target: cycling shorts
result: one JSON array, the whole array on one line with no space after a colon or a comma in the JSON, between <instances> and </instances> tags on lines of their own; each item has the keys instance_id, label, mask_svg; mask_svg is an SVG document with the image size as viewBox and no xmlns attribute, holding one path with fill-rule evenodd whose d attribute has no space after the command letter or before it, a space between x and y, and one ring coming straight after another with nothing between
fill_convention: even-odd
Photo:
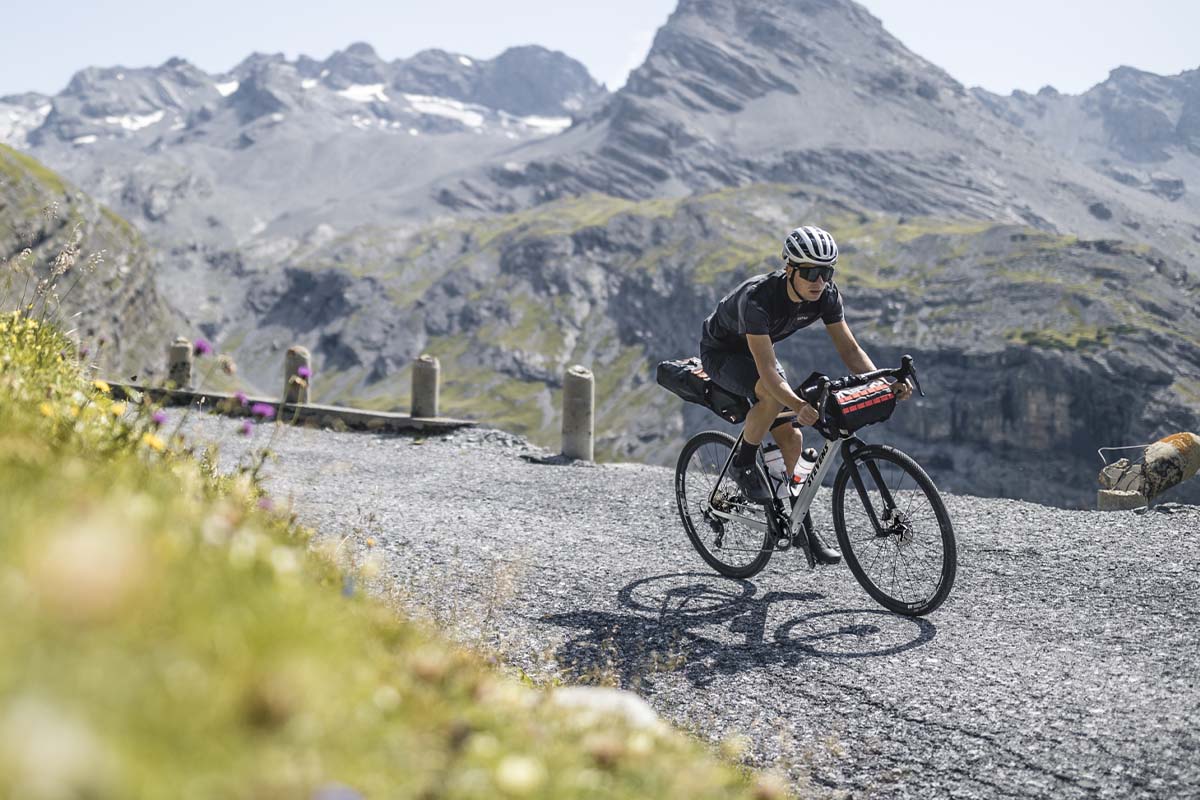
<instances>
[{"instance_id":1,"label":"cycling shorts","mask_svg":"<svg viewBox=\"0 0 1200 800\"><path fill-rule=\"evenodd\" d=\"M716 349L708 349L701 347L701 359L704 370L715 383L730 392L746 398L752 405L758 402L754 387L759 379L758 369L752 355L748 353L733 352ZM776 360L775 367L778 374L787 382L783 367Z\"/></svg>"}]
</instances>

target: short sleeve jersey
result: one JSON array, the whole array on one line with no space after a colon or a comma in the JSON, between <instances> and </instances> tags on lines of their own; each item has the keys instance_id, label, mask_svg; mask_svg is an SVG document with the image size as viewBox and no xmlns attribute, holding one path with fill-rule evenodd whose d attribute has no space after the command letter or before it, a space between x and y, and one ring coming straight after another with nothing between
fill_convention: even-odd
<instances>
[{"instance_id":1,"label":"short sleeve jersey","mask_svg":"<svg viewBox=\"0 0 1200 800\"><path fill-rule=\"evenodd\" d=\"M828 326L844 319L843 303L836 283L829 283L818 300L794 302L788 297L785 270L781 269L748 279L723 298L703 324L702 348L742 352L750 352L745 338L747 334L769 335L773 344L820 319Z\"/></svg>"}]
</instances>

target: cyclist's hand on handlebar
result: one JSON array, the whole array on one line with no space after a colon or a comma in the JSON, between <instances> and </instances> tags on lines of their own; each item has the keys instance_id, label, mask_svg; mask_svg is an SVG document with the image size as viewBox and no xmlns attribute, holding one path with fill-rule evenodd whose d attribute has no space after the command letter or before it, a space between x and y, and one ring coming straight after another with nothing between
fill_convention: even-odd
<instances>
[{"instance_id":1,"label":"cyclist's hand on handlebar","mask_svg":"<svg viewBox=\"0 0 1200 800\"><path fill-rule=\"evenodd\" d=\"M801 425L810 426L817 422L819 415L817 411L813 406L806 402L803 402L798 405L793 406L792 410L797 414L797 420Z\"/></svg>"},{"instance_id":2,"label":"cyclist's hand on handlebar","mask_svg":"<svg viewBox=\"0 0 1200 800\"><path fill-rule=\"evenodd\" d=\"M892 385L892 390L898 401L904 401L911 397L913 390L911 385L907 379L903 381L898 381Z\"/></svg>"}]
</instances>

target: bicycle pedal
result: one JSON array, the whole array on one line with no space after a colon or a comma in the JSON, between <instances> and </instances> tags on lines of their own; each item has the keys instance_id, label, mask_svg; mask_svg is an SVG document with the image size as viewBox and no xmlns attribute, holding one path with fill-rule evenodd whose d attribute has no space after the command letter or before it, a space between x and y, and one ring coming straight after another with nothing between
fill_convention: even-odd
<instances>
[{"instance_id":1,"label":"bicycle pedal","mask_svg":"<svg viewBox=\"0 0 1200 800\"><path fill-rule=\"evenodd\" d=\"M778 551L784 551L790 549L792 543L790 537L786 536L775 539L775 549Z\"/></svg>"}]
</instances>

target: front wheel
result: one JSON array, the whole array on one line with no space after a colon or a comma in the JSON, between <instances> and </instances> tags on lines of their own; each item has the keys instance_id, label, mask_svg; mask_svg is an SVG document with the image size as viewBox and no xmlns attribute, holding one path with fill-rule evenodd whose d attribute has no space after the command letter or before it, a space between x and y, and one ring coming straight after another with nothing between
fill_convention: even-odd
<instances>
[{"instance_id":1,"label":"front wheel","mask_svg":"<svg viewBox=\"0 0 1200 800\"><path fill-rule=\"evenodd\" d=\"M723 576L745 579L757 574L767 563L771 555L769 535L764 507L743 497L730 471L725 468L735 444L733 437L721 432L709 431L695 435L686 443L678 458L675 487L679 513L691 543L706 562Z\"/></svg>"},{"instance_id":2,"label":"front wheel","mask_svg":"<svg viewBox=\"0 0 1200 800\"><path fill-rule=\"evenodd\" d=\"M956 542L951 522L939 493L931 479L911 457L889 446L867 445L858 450L842 464L834 484L832 500L833 519L840 546L853 575L877 602L893 612L911 616L926 615L940 606L952 588L957 569Z\"/></svg>"}]
</instances>

